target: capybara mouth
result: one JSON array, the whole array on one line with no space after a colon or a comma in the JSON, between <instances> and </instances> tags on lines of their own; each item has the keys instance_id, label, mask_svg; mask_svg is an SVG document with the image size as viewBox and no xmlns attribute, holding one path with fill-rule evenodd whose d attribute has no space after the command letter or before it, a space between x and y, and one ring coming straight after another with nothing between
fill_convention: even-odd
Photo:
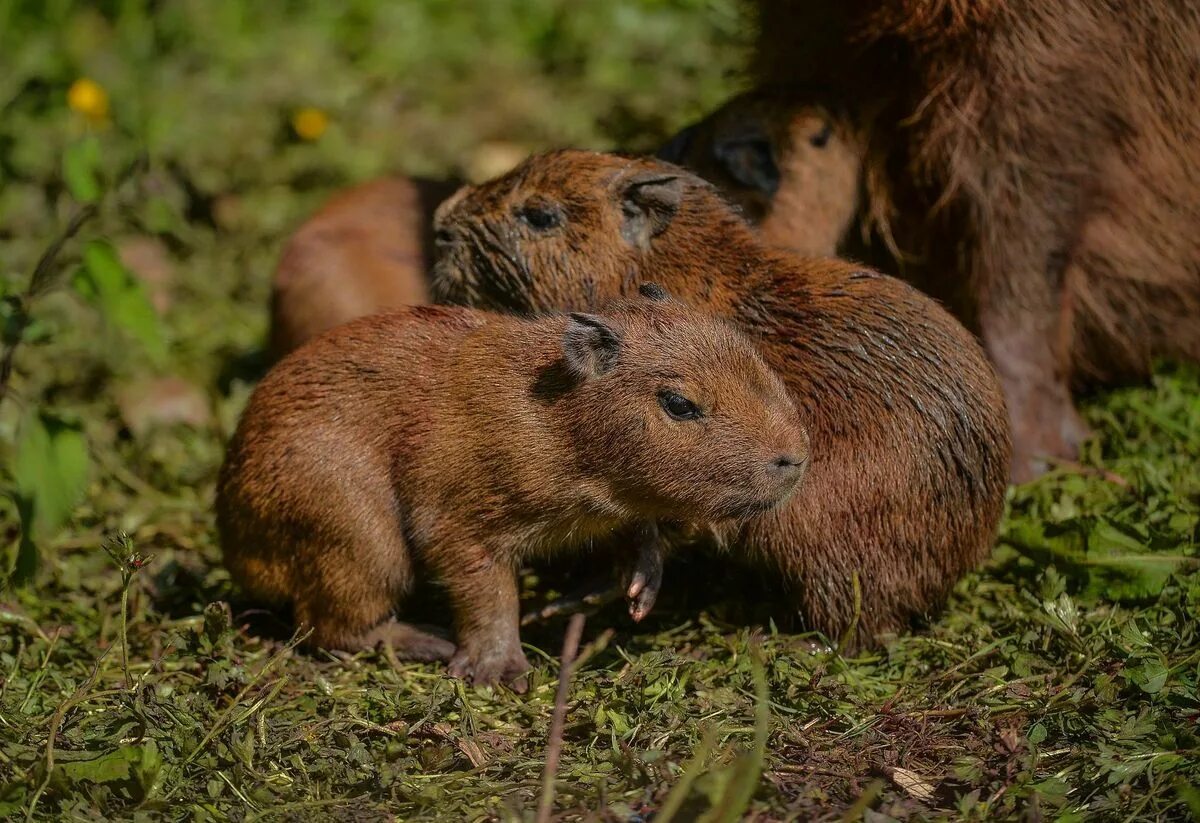
<instances>
[{"instance_id":1,"label":"capybara mouth","mask_svg":"<svg viewBox=\"0 0 1200 823\"><path fill-rule=\"evenodd\" d=\"M724 519L740 521L750 519L770 511L779 505L791 495L780 496L740 503L729 509Z\"/></svg>"},{"instance_id":2,"label":"capybara mouth","mask_svg":"<svg viewBox=\"0 0 1200 823\"><path fill-rule=\"evenodd\" d=\"M465 305L469 304L466 272L456 259L458 255L454 252L442 252L434 264L432 271L432 278L431 291L435 302L448 304Z\"/></svg>"},{"instance_id":3,"label":"capybara mouth","mask_svg":"<svg viewBox=\"0 0 1200 823\"><path fill-rule=\"evenodd\" d=\"M435 302L483 308L493 311L525 315L531 310L527 293L531 288L531 282L524 272L524 263L511 255L507 258L513 265L508 269L497 268L479 249L458 247L443 252L433 266L432 291Z\"/></svg>"}]
</instances>

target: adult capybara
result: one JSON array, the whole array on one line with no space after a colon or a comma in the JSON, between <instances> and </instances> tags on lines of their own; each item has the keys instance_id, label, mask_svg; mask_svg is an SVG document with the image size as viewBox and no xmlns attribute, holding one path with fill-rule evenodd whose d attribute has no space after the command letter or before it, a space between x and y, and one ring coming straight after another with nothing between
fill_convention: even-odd
<instances>
[{"instance_id":1,"label":"adult capybara","mask_svg":"<svg viewBox=\"0 0 1200 823\"><path fill-rule=\"evenodd\" d=\"M1121 3L1080 0L834 0L756 0L762 22L754 70L762 83L791 89L797 103L817 87L843 107L866 139L868 172L879 179L870 210L892 238L905 275L931 287L979 332L1000 374L1012 415L1018 480L1043 469L1046 458L1072 457L1087 431L1072 403L1070 386L1144 378L1157 355L1200 359L1200 113L1200 5L1172 0Z\"/></svg>"},{"instance_id":2,"label":"adult capybara","mask_svg":"<svg viewBox=\"0 0 1200 823\"><path fill-rule=\"evenodd\" d=\"M808 460L808 436L785 388L745 338L723 321L695 313L647 283L639 297L609 303L601 315L575 314L528 320L454 307L421 307L361 318L317 338L281 361L256 388L230 446L218 483L217 516L226 562L235 580L253 597L292 604L297 623L311 628L310 642L326 648L358 649L386 642L407 657L450 660L450 673L485 684L519 679L528 666L519 642L517 568L527 558L613 539L657 519L697 524L753 516L784 500L803 476ZM458 646L391 617L398 600L413 587L415 566L430 570L449 591Z\"/></svg>"},{"instance_id":3,"label":"adult capybara","mask_svg":"<svg viewBox=\"0 0 1200 823\"><path fill-rule=\"evenodd\" d=\"M390 309L428 303L428 270L433 261L432 215L439 203L459 187L462 181L441 181L391 176L361 184L338 193L288 239L272 281L270 351L276 360L324 331L358 317Z\"/></svg>"},{"instance_id":4,"label":"adult capybara","mask_svg":"<svg viewBox=\"0 0 1200 823\"><path fill-rule=\"evenodd\" d=\"M857 621L868 637L902 627L939 606L956 580L989 553L1001 514L1010 458L1007 417L997 379L974 338L932 300L901 281L838 260L805 258L768 247L708 183L665 161L565 150L536 157L491 183L461 191L441 206L436 219L439 254L433 289L439 299L522 312L585 308L632 290L645 278L736 323L756 340L765 360L785 381L813 438L812 464L804 485L787 506L716 533L720 542L773 565L788 582L809 625L836 639Z\"/></svg>"},{"instance_id":5,"label":"adult capybara","mask_svg":"<svg viewBox=\"0 0 1200 823\"><path fill-rule=\"evenodd\" d=\"M702 120L678 132L655 156L686 167L718 187L725 199L737 205L767 243L814 256L832 256L847 249L861 200L864 146L847 118L818 103L795 104L768 91L753 91L735 97Z\"/></svg>"}]
</instances>

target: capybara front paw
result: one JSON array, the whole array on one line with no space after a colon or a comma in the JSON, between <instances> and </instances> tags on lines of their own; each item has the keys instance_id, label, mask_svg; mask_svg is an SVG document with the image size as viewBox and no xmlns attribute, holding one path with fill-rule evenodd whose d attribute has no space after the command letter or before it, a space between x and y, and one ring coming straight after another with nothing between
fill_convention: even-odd
<instances>
[{"instance_id":1,"label":"capybara front paw","mask_svg":"<svg viewBox=\"0 0 1200 823\"><path fill-rule=\"evenodd\" d=\"M467 680L475 685L490 686L503 683L517 693L524 693L528 688L527 673L531 667L525 656L519 649L514 651L494 650L475 652L461 647L448 664L448 671L452 676Z\"/></svg>"},{"instance_id":2,"label":"capybara front paw","mask_svg":"<svg viewBox=\"0 0 1200 823\"><path fill-rule=\"evenodd\" d=\"M664 556L656 524L650 523L642 529L641 539L637 554L632 563L624 569L623 577L630 616L636 621L641 621L653 608L663 581Z\"/></svg>"},{"instance_id":3,"label":"capybara front paw","mask_svg":"<svg viewBox=\"0 0 1200 823\"><path fill-rule=\"evenodd\" d=\"M658 565L656 569L648 570L639 569L635 570L626 591L629 613L632 619L639 622L647 616L652 609L655 603L662 584L662 566Z\"/></svg>"}]
</instances>

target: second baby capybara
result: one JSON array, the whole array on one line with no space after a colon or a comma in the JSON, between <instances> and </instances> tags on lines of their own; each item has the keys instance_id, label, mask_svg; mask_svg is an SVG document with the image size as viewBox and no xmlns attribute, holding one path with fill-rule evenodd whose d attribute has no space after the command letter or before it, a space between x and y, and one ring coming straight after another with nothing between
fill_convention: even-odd
<instances>
[{"instance_id":1,"label":"second baby capybara","mask_svg":"<svg viewBox=\"0 0 1200 823\"><path fill-rule=\"evenodd\" d=\"M1156 356L1200 360L1200 66L1200 5L1178 0L1140 0L1130 3L1065 0L756 0L761 23L753 69L759 82L788 94L790 106L808 101L813 87L839 103L865 141L874 229L886 229L901 275L930 289L979 333L998 370L1012 414L1016 479L1030 478L1055 458L1074 458L1087 429L1075 409L1070 388L1145 378Z\"/></svg>"},{"instance_id":2,"label":"second baby capybara","mask_svg":"<svg viewBox=\"0 0 1200 823\"><path fill-rule=\"evenodd\" d=\"M503 680L520 688L528 665L519 640L517 570L524 559L610 540L659 519L698 524L760 514L788 496L806 471L808 438L788 392L747 341L725 322L699 314L646 283L639 296L610 303L598 314L556 315L529 320L453 307L420 307L358 319L321 336L281 361L255 389L231 444L218 486L217 515L226 563L236 581L253 597L292 604L297 623L312 629L310 642L323 647L354 650L387 642L402 656L449 660L450 672L484 685ZM393 618L398 600L414 586L417 567L430 570L446 588L453 611L456 645Z\"/></svg>"},{"instance_id":3,"label":"second baby capybara","mask_svg":"<svg viewBox=\"0 0 1200 823\"><path fill-rule=\"evenodd\" d=\"M857 587L861 593L860 627L867 636L901 628L938 607L956 581L989 553L1001 517L1011 455L1006 413L997 379L975 339L934 301L901 281L842 261L801 257L766 246L709 184L678 167L656 160L563 150L533 158L498 180L462 191L443 203L436 220L440 256L434 272L434 295L445 300L522 312L585 308L635 289L645 278L736 323L755 338L766 362L784 379L813 439L812 464L803 487L786 506L717 533L725 544L775 566L787 580L809 625L835 639L855 623Z\"/></svg>"},{"instance_id":4,"label":"second baby capybara","mask_svg":"<svg viewBox=\"0 0 1200 823\"><path fill-rule=\"evenodd\" d=\"M657 152L657 157L688 168L715 185L726 199L735 204L767 243L813 256L832 256L844 250L860 206L864 147L847 119L819 103L793 104L766 91L752 91L737 96L700 121L683 129Z\"/></svg>"},{"instance_id":5,"label":"second baby capybara","mask_svg":"<svg viewBox=\"0 0 1200 823\"><path fill-rule=\"evenodd\" d=\"M432 216L439 203L455 191L462 182L388 176L340 191L288 239L272 280L270 354L277 360L322 332L363 315L428 302L428 271L433 261Z\"/></svg>"}]
</instances>

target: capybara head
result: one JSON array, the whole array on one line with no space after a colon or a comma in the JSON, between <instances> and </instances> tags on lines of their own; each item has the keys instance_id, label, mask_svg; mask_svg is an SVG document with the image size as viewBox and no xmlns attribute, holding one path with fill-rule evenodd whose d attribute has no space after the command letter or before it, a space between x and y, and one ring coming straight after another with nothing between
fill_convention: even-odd
<instances>
[{"instance_id":1,"label":"capybara head","mask_svg":"<svg viewBox=\"0 0 1200 823\"><path fill-rule=\"evenodd\" d=\"M464 187L440 206L435 217L438 260L433 273L433 290L439 301L520 312L586 309L637 289L641 267L662 251L704 256L700 269L712 267L712 256L739 237L752 244L758 243L747 223L707 183L688 171L660 160L573 150L561 150L531 157L507 175L477 186Z\"/></svg>"},{"instance_id":2,"label":"capybara head","mask_svg":"<svg viewBox=\"0 0 1200 823\"><path fill-rule=\"evenodd\" d=\"M864 148L848 117L819 104L797 104L786 98L757 90L736 97L705 118L681 131L657 152L659 158L689 168L718 187L725 197L739 207L768 243L812 255L834 255L851 225L860 203Z\"/></svg>"},{"instance_id":3,"label":"capybara head","mask_svg":"<svg viewBox=\"0 0 1200 823\"><path fill-rule=\"evenodd\" d=\"M642 284L639 297L611 302L597 314L574 313L568 317L562 341L563 359L542 375L534 389L537 397L547 404L563 404L561 416L578 463L587 475L605 479L622 502L648 517L680 518L681 512L697 520L720 520L757 514L786 498L801 480L808 462L808 437L787 390L743 335L721 320L693 311L653 284Z\"/></svg>"}]
</instances>

